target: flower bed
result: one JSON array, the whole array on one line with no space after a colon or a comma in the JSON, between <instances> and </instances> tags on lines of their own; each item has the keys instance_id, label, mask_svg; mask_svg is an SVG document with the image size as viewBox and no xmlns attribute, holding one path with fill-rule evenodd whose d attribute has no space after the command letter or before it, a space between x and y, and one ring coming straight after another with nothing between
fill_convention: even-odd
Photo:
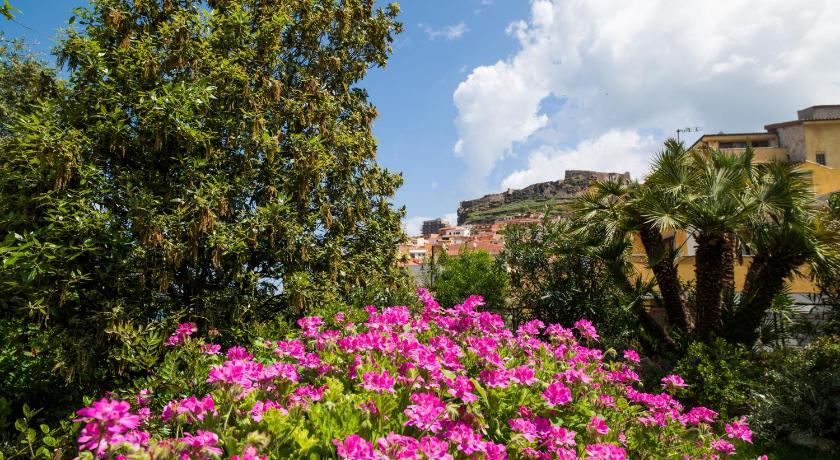
<instances>
[{"instance_id":1,"label":"flower bed","mask_svg":"<svg viewBox=\"0 0 840 460\"><path fill-rule=\"evenodd\" d=\"M230 458L238 460L265 458L424 459L531 459L716 458L732 455L738 442L751 442L749 428L741 420L725 425L713 410L701 407L685 410L670 394L685 384L679 376L663 377L664 393L652 394L638 390L637 354L629 349L621 354L594 348L599 336L591 323L582 319L571 329L534 321L510 332L499 316L478 310L483 301L475 295L451 309L442 309L426 290L418 291L425 308L413 315L408 307L369 308L355 323L341 312L332 318L306 317L298 321L301 331L296 336L251 347L231 347L222 357L219 347L194 336L195 327L181 324L167 343L183 362L182 382L161 381L158 387L135 391L123 389L78 411L78 420L83 425L78 441L81 458ZM191 390L175 398L163 397L174 386Z\"/></svg>"}]
</instances>

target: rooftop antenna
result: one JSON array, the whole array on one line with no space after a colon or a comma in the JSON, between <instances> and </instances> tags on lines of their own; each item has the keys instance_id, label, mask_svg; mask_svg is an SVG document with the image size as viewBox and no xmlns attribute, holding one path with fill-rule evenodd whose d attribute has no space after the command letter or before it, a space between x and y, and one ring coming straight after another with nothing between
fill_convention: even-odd
<instances>
[{"instance_id":1,"label":"rooftop antenna","mask_svg":"<svg viewBox=\"0 0 840 460\"><path fill-rule=\"evenodd\" d=\"M700 132L702 128L698 127L687 127L685 128L681 128L676 130L677 136L677 140L679 143L680 139L680 133Z\"/></svg>"}]
</instances>

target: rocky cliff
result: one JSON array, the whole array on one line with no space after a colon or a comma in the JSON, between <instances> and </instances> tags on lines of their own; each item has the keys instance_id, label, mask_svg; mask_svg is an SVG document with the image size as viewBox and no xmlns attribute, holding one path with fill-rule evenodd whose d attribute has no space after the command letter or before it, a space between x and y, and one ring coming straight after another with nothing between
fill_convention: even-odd
<instances>
[{"instance_id":1,"label":"rocky cliff","mask_svg":"<svg viewBox=\"0 0 840 460\"><path fill-rule=\"evenodd\" d=\"M458 225L469 224L489 223L501 217L523 214L534 212L539 212L547 206L553 208L567 204L575 195L586 190L593 182L623 176L629 180L629 173L610 173L590 171L567 170L563 180L539 183L517 190L510 189L502 193L492 194L474 200L462 201L458 210Z\"/></svg>"}]
</instances>

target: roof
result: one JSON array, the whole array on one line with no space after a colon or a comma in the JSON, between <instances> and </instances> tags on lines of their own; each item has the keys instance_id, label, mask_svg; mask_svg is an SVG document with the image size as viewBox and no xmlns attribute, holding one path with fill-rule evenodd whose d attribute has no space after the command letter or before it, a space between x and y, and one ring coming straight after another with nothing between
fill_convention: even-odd
<instances>
[{"instance_id":1,"label":"roof","mask_svg":"<svg viewBox=\"0 0 840 460\"><path fill-rule=\"evenodd\" d=\"M796 120L776 123L765 125L765 130L772 131L780 128L808 123L810 124L823 122L828 121L840 121L840 117L836 117L834 118L808 119L802 120Z\"/></svg>"}]
</instances>

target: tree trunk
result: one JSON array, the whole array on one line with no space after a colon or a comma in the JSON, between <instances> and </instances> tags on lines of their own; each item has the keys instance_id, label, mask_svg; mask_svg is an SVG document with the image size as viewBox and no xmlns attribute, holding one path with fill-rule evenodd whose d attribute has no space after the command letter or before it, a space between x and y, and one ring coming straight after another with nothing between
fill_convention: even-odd
<instances>
[{"instance_id":1,"label":"tree trunk","mask_svg":"<svg viewBox=\"0 0 840 460\"><path fill-rule=\"evenodd\" d=\"M785 280L802 261L798 260L768 257L757 255L753 260L748 270L745 281L744 289L741 295L738 311L726 327L726 338L731 341L749 346L753 345L758 338L758 329L772 304L774 298L784 287Z\"/></svg>"},{"instance_id":2,"label":"tree trunk","mask_svg":"<svg viewBox=\"0 0 840 460\"><path fill-rule=\"evenodd\" d=\"M735 284L734 273L736 236L732 233L726 233L724 236L724 247L722 255L722 267L724 271L722 281L722 291L723 295L735 293Z\"/></svg>"},{"instance_id":3,"label":"tree trunk","mask_svg":"<svg viewBox=\"0 0 840 460\"><path fill-rule=\"evenodd\" d=\"M681 288L676 268L673 263L674 257L673 249L665 246L660 231L648 224L643 224L639 232L649 264L655 276L665 307L669 322L673 326L686 332L690 331L692 320L681 294Z\"/></svg>"},{"instance_id":4,"label":"tree trunk","mask_svg":"<svg viewBox=\"0 0 840 460\"><path fill-rule=\"evenodd\" d=\"M725 254L727 246L725 235L718 233L706 233L702 232L697 235L697 250L695 262L696 293L695 298L697 315L698 319L695 331L701 340L709 342L722 330L722 294L725 278L728 270L725 266Z\"/></svg>"},{"instance_id":5,"label":"tree trunk","mask_svg":"<svg viewBox=\"0 0 840 460\"><path fill-rule=\"evenodd\" d=\"M653 316L645 307L639 298L633 300L632 308L638 319L643 329L662 345L665 350L670 352L676 349L676 345L668 332ZM631 284L622 268L617 263L607 263L607 268L614 280L619 283L620 287L625 294L629 296L635 295L636 291Z\"/></svg>"}]
</instances>

